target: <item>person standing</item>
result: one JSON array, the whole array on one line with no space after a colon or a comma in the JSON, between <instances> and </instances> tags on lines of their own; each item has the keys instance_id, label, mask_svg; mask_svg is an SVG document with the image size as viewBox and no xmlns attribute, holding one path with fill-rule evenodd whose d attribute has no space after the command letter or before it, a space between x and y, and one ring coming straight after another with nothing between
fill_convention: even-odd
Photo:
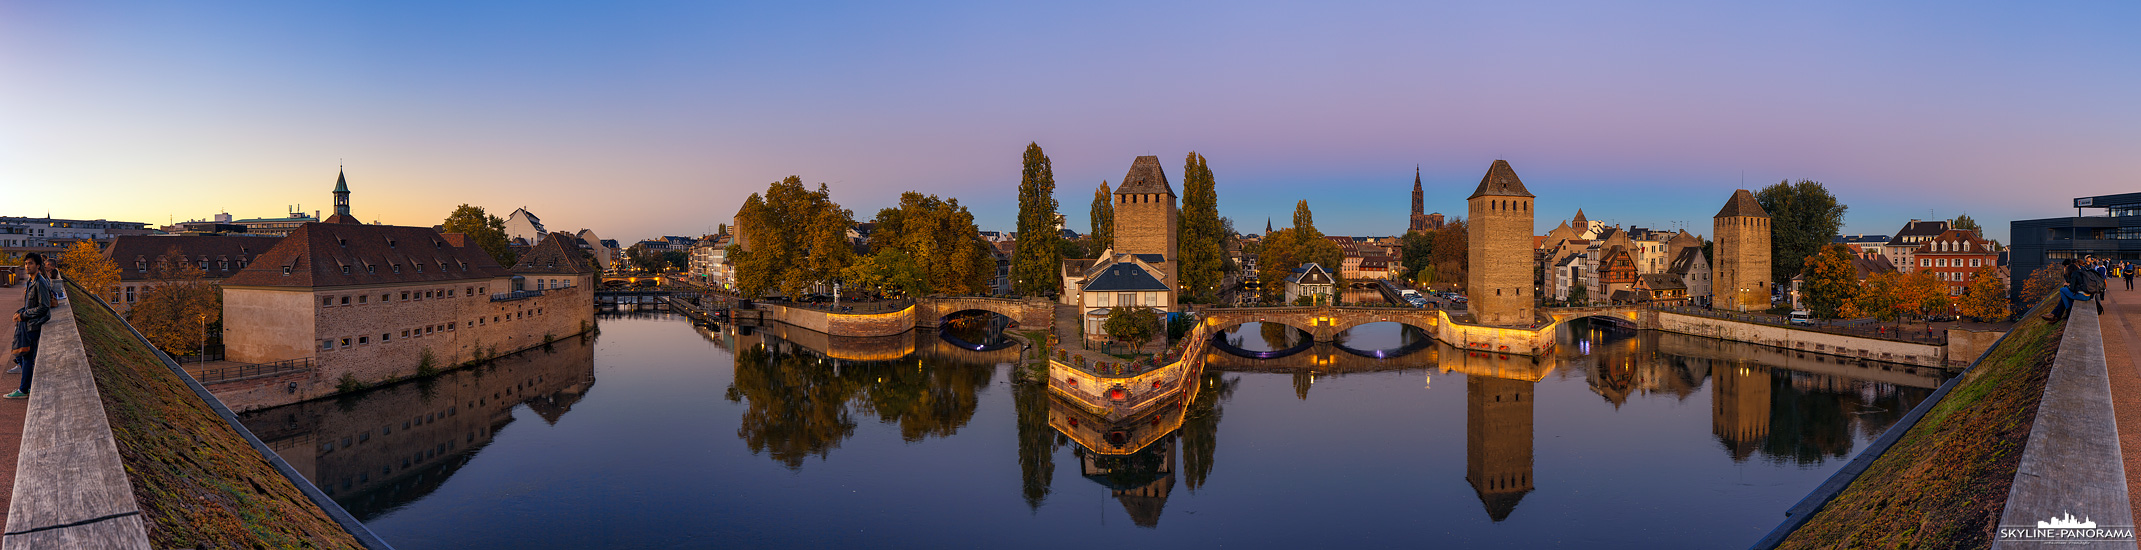
<instances>
[{"instance_id":1,"label":"person standing","mask_svg":"<svg viewBox=\"0 0 2141 550\"><path fill-rule=\"evenodd\" d=\"M2120 272L2125 284L2127 290L2134 290L2135 266L2132 262L2128 262L2122 265Z\"/></svg>"},{"instance_id":2,"label":"person standing","mask_svg":"<svg viewBox=\"0 0 2141 550\"><path fill-rule=\"evenodd\" d=\"M46 275L46 263L42 255L33 252L25 257L23 265L24 274L28 277L24 286L24 305L11 317L15 325L14 340L9 352L16 366L12 371L19 369L21 375L21 382L18 390L0 397L19 399L28 397L34 370L34 364L42 327L49 318L53 299L49 279Z\"/></svg>"}]
</instances>

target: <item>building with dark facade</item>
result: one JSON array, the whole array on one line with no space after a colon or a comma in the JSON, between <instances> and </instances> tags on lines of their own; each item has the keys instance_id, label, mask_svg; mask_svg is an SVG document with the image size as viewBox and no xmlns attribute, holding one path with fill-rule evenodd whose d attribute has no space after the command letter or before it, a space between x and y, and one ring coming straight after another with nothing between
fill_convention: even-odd
<instances>
[{"instance_id":1,"label":"building with dark facade","mask_svg":"<svg viewBox=\"0 0 2141 550\"><path fill-rule=\"evenodd\" d=\"M2024 281L2039 268L2067 259L2093 255L2101 259L2141 261L2141 192L2073 198L2077 216L2011 221L2009 265L2012 281ZM2012 300L2023 284L2010 284L2009 295Z\"/></svg>"}]
</instances>

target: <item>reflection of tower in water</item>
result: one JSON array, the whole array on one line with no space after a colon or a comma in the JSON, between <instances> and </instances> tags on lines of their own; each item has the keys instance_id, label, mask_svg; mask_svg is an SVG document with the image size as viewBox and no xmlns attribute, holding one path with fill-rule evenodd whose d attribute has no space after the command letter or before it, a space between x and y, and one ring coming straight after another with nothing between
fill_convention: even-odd
<instances>
[{"instance_id":1,"label":"reflection of tower in water","mask_svg":"<svg viewBox=\"0 0 2141 550\"><path fill-rule=\"evenodd\" d=\"M1712 374L1713 432L1735 461L1743 461L1754 453L1768 435L1772 394L1770 367L1747 362L1718 363Z\"/></svg>"},{"instance_id":2,"label":"reflection of tower in water","mask_svg":"<svg viewBox=\"0 0 2141 550\"><path fill-rule=\"evenodd\" d=\"M1117 499L1135 524L1142 527L1156 527L1167 499L1175 483L1176 446L1174 437L1170 436L1129 455L1105 455L1080 448L1081 475L1109 488L1111 496Z\"/></svg>"},{"instance_id":3,"label":"reflection of tower in water","mask_svg":"<svg viewBox=\"0 0 2141 550\"><path fill-rule=\"evenodd\" d=\"M1475 489L1491 519L1498 522L1507 518L1525 494L1533 489L1533 470L1534 382L1467 375L1467 480Z\"/></svg>"}]
</instances>

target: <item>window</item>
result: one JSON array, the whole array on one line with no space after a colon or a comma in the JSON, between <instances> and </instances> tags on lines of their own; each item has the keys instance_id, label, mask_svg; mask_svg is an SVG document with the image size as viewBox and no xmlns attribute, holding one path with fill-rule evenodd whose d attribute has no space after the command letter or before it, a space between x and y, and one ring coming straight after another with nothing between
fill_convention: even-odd
<instances>
[{"instance_id":1,"label":"window","mask_svg":"<svg viewBox=\"0 0 2141 550\"><path fill-rule=\"evenodd\" d=\"M391 333L383 333L380 338L379 341L383 343L390 341Z\"/></svg>"},{"instance_id":2,"label":"window","mask_svg":"<svg viewBox=\"0 0 2141 550\"><path fill-rule=\"evenodd\" d=\"M363 304L367 303L368 295L359 295L358 298L358 303Z\"/></svg>"},{"instance_id":3,"label":"window","mask_svg":"<svg viewBox=\"0 0 2141 550\"><path fill-rule=\"evenodd\" d=\"M340 299L340 305L348 305L350 302L349 296L341 296Z\"/></svg>"},{"instance_id":4,"label":"window","mask_svg":"<svg viewBox=\"0 0 2141 550\"><path fill-rule=\"evenodd\" d=\"M1135 306L1139 305L1137 301L1137 293L1126 292L1117 294L1117 306Z\"/></svg>"},{"instance_id":5,"label":"window","mask_svg":"<svg viewBox=\"0 0 2141 550\"><path fill-rule=\"evenodd\" d=\"M137 271L145 272L147 268L147 262L143 261L137 261Z\"/></svg>"},{"instance_id":6,"label":"window","mask_svg":"<svg viewBox=\"0 0 2141 550\"><path fill-rule=\"evenodd\" d=\"M382 303L391 301L391 294L382 294L381 299Z\"/></svg>"},{"instance_id":7,"label":"window","mask_svg":"<svg viewBox=\"0 0 2141 550\"><path fill-rule=\"evenodd\" d=\"M1976 268L1978 267L1982 267L1982 259L1974 258L1970 260L1970 267Z\"/></svg>"},{"instance_id":8,"label":"window","mask_svg":"<svg viewBox=\"0 0 2141 550\"><path fill-rule=\"evenodd\" d=\"M410 331L405 329L401 331L401 335L406 338L410 336Z\"/></svg>"},{"instance_id":9,"label":"window","mask_svg":"<svg viewBox=\"0 0 2141 550\"><path fill-rule=\"evenodd\" d=\"M334 341L331 339L321 340L320 350L332 350L334 347Z\"/></svg>"},{"instance_id":10,"label":"window","mask_svg":"<svg viewBox=\"0 0 2141 550\"><path fill-rule=\"evenodd\" d=\"M323 298L322 306L324 307L333 306L333 296L327 296Z\"/></svg>"},{"instance_id":11,"label":"window","mask_svg":"<svg viewBox=\"0 0 2141 550\"><path fill-rule=\"evenodd\" d=\"M135 286L127 286L125 289L125 302L131 303L135 301Z\"/></svg>"},{"instance_id":12,"label":"window","mask_svg":"<svg viewBox=\"0 0 2141 550\"><path fill-rule=\"evenodd\" d=\"M1095 305L1098 307L1111 307L1111 295L1106 293L1096 293L1096 301Z\"/></svg>"},{"instance_id":13,"label":"window","mask_svg":"<svg viewBox=\"0 0 2141 550\"><path fill-rule=\"evenodd\" d=\"M349 347L351 344L351 339L346 337L341 339L340 345L343 347Z\"/></svg>"},{"instance_id":14,"label":"window","mask_svg":"<svg viewBox=\"0 0 2141 550\"><path fill-rule=\"evenodd\" d=\"M376 274L376 265L366 265L366 270L368 274Z\"/></svg>"},{"instance_id":15,"label":"window","mask_svg":"<svg viewBox=\"0 0 2141 550\"><path fill-rule=\"evenodd\" d=\"M1158 292L1146 292L1143 297L1142 304L1150 306L1159 306L1158 297Z\"/></svg>"},{"instance_id":16,"label":"window","mask_svg":"<svg viewBox=\"0 0 2141 550\"><path fill-rule=\"evenodd\" d=\"M282 275L287 276L291 274L291 266L282 266Z\"/></svg>"},{"instance_id":17,"label":"window","mask_svg":"<svg viewBox=\"0 0 2141 550\"><path fill-rule=\"evenodd\" d=\"M397 274L401 272L399 264L393 264L389 267L391 268L391 272Z\"/></svg>"},{"instance_id":18,"label":"window","mask_svg":"<svg viewBox=\"0 0 2141 550\"><path fill-rule=\"evenodd\" d=\"M343 274L350 274L351 272L350 266L344 265L341 268Z\"/></svg>"},{"instance_id":19,"label":"window","mask_svg":"<svg viewBox=\"0 0 2141 550\"><path fill-rule=\"evenodd\" d=\"M358 337L358 344L369 344L369 336L364 336L362 337Z\"/></svg>"},{"instance_id":20,"label":"window","mask_svg":"<svg viewBox=\"0 0 2141 550\"><path fill-rule=\"evenodd\" d=\"M405 301L409 299L409 292L405 291L404 290L401 294L401 299Z\"/></svg>"},{"instance_id":21,"label":"window","mask_svg":"<svg viewBox=\"0 0 2141 550\"><path fill-rule=\"evenodd\" d=\"M1932 260L1930 259L1921 258L1921 267L1931 267Z\"/></svg>"}]
</instances>

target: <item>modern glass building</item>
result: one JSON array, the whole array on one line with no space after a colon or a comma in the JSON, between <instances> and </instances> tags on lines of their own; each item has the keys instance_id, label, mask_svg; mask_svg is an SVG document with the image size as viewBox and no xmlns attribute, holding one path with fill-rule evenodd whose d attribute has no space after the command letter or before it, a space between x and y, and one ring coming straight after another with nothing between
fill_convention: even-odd
<instances>
[{"instance_id":1,"label":"modern glass building","mask_svg":"<svg viewBox=\"0 0 2141 550\"><path fill-rule=\"evenodd\" d=\"M2071 217L2011 221L2010 274L2014 283L2010 288L2010 298L2016 297L2028 277L2041 267L2066 259L2092 255L2102 259L2141 261L2141 192L2073 198L2078 215Z\"/></svg>"}]
</instances>

